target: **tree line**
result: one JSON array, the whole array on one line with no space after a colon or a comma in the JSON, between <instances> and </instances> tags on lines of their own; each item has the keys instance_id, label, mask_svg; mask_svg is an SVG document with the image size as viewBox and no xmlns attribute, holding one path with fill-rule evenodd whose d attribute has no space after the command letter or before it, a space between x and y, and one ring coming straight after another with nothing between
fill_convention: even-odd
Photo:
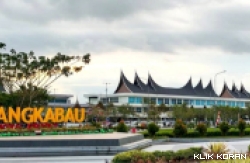
<instances>
[{"instance_id":1,"label":"tree line","mask_svg":"<svg viewBox=\"0 0 250 163\"><path fill-rule=\"evenodd\" d=\"M50 87L53 83L59 79L64 76L69 77L76 73L80 72L82 70L83 66L90 63L90 54L88 53L82 56L74 55L74 56L63 54L59 52L53 56L36 56L33 51L27 52L18 52L14 49L10 49L9 53L6 50L6 44L0 41L0 86L3 87L6 92L2 92L0 95L0 105L8 107L11 106L15 108L18 107L24 108L25 107L33 107L46 106L51 99L49 95L49 91ZM75 63L81 63L77 67Z\"/></svg>"}]
</instances>

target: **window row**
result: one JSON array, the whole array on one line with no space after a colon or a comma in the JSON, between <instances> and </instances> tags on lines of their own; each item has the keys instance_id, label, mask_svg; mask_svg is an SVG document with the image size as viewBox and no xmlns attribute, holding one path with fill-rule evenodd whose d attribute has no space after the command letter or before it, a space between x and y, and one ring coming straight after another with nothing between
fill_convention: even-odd
<instances>
[{"instance_id":1,"label":"window row","mask_svg":"<svg viewBox=\"0 0 250 163\"><path fill-rule=\"evenodd\" d=\"M110 98L101 98L101 102L106 104L107 102L110 103L119 103L119 98L117 97L112 97Z\"/></svg>"},{"instance_id":2,"label":"window row","mask_svg":"<svg viewBox=\"0 0 250 163\"><path fill-rule=\"evenodd\" d=\"M52 103L67 103L67 99L53 99L48 102Z\"/></svg>"},{"instance_id":3,"label":"window row","mask_svg":"<svg viewBox=\"0 0 250 163\"><path fill-rule=\"evenodd\" d=\"M218 100L201 100L183 99L177 99L159 98L151 98L147 99L140 97L129 97L128 101L130 105L131 104L142 104L147 103L148 100L151 103L159 104L175 105L184 104L184 103L188 105L205 106L211 106L215 105L222 106L239 107L245 107L245 102L228 101Z\"/></svg>"}]
</instances>

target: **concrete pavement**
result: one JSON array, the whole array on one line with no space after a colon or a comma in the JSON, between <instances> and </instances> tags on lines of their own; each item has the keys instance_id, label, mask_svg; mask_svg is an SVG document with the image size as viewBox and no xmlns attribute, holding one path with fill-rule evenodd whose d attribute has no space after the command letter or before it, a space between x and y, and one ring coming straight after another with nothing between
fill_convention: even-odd
<instances>
[{"instance_id":1,"label":"concrete pavement","mask_svg":"<svg viewBox=\"0 0 250 163\"><path fill-rule=\"evenodd\" d=\"M106 163L105 160L107 160L111 163L113 156L71 156L73 157L69 156L71 157L22 157L4 158L0 158L0 162L7 163L44 163Z\"/></svg>"}]
</instances>

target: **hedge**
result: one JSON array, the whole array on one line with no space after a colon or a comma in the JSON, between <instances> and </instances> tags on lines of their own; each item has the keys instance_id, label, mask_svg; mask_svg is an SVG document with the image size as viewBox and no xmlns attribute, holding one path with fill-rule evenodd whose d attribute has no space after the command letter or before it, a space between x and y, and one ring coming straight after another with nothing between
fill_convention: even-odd
<instances>
[{"instance_id":1,"label":"hedge","mask_svg":"<svg viewBox=\"0 0 250 163\"><path fill-rule=\"evenodd\" d=\"M111 129L92 129L76 128L57 128L55 129L40 129L42 130L41 135L68 135L85 134L94 134L109 133L113 133L113 130ZM23 129L24 130L9 129L7 130L0 130L0 137L20 136L34 136L36 135L35 131L31 130Z\"/></svg>"},{"instance_id":2,"label":"hedge","mask_svg":"<svg viewBox=\"0 0 250 163\"><path fill-rule=\"evenodd\" d=\"M207 130L207 133L204 135L207 137L211 137L222 136L222 134L220 130L221 129L216 128L212 130ZM156 136L166 136L172 138L170 137L174 137L174 135L172 131L170 130L161 130L156 133ZM187 134L182 136L183 137L193 137L191 138L196 137L202 137L199 132L194 130L192 131L189 130ZM240 132L239 130L235 128L231 128L227 134L227 136L240 136ZM247 128L244 133L244 135L249 136L250 136L250 128ZM149 137L149 135L147 131L141 133L145 136L143 137Z\"/></svg>"},{"instance_id":3,"label":"hedge","mask_svg":"<svg viewBox=\"0 0 250 163\"><path fill-rule=\"evenodd\" d=\"M248 157L247 159L235 160L218 160L204 161L200 163L249 163L250 161L250 160Z\"/></svg>"},{"instance_id":4,"label":"hedge","mask_svg":"<svg viewBox=\"0 0 250 163\"><path fill-rule=\"evenodd\" d=\"M159 158L163 159L167 161L173 160L177 160L192 159L194 154L201 154L202 152L202 148L200 147L191 147L193 148L179 150L175 152L173 151L161 151L147 152L138 150L134 150L126 152L123 152L116 155L115 156L112 161L112 163L127 163L136 162L140 160L146 161L150 160L152 162L157 162L155 161L160 159Z\"/></svg>"}]
</instances>

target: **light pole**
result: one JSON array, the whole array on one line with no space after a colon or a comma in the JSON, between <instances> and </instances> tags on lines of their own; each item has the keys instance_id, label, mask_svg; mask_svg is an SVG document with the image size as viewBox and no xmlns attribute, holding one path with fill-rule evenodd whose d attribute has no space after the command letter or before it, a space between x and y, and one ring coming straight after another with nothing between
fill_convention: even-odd
<instances>
[{"instance_id":1,"label":"light pole","mask_svg":"<svg viewBox=\"0 0 250 163\"><path fill-rule=\"evenodd\" d=\"M106 86L106 110L107 108L108 103L107 92L108 90L107 85L112 84L110 83L106 83L108 82L104 83Z\"/></svg>"},{"instance_id":2,"label":"light pole","mask_svg":"<svg viewBox=\"0 0 250 163\"><path fill-rule=\"evenodd\" d=\"M226 70L222 70L224 71L219 72L214 75L214 90L216 94L216 77L221 74L226 73ZM214 125L215 123L215 118L216 115L215 111L215 107L214 110ZM216 106L216 96L214 99L214 106Z\"/></svg>"}]
</instances>

